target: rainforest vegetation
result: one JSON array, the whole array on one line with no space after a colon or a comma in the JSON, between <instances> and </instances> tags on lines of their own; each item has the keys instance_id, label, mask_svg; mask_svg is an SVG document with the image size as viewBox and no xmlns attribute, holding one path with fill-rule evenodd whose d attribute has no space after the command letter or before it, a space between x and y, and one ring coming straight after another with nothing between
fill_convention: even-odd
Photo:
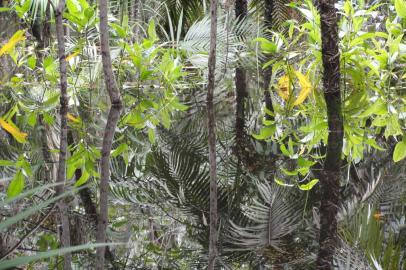
<instances>
[{"instance_id":1,"label":"rainforest vegetation","mask_svg":"<svg viewBox=\"0 0 406 270\"><path fill-rule=\"evenodd\" d=\"M279 270L406 270L406 0L27 0L0 0L0 269L111 269L194 270L204 269Z\"/></svg>"}]
</instances>

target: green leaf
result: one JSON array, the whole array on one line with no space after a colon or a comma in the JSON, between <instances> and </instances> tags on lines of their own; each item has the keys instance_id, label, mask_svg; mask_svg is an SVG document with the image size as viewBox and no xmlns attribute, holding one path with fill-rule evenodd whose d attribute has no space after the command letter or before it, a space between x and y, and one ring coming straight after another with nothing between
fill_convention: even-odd
<instances>
[{"instance_id":1,"label":"green leaf","mask_svg":"<svg viewBox=\"0 0 406 270\"><path fill-rule=\"evenodd\" d=\"M148 131L148 137L151 144L155 144L156 139L155 136L155 132L153 128L149 128Z\"/></svg>"},{"instance_id":2,"label":"green leaf","mask_svg":"<svg viewBox=\"0 0 406 270\"><path fill-rule=\"evenodd\" d=\"M86 171L88 170L82 170L82 174L81 176L78 180L78 181L73 185L77 187L82 185L86 183L88 180L90 176L90 174Z\"/></svg>"},{"instance_id":3,"label":"green leaf","mask_svg":"<svg viewBox=\"0 0 406 270\"><path fill-rule=\"evenodd\" d=\"M401 140L403 141L398 142L395 147L393 157L394 162L397 162L405 158L406 156L406 141L405 141Z\"/></svg>"},{"instance_id":4,"label":"green leaf","mask_svg":"<svg viewBox=\"0 0 406 270\"><path fill-rule=\"evenodd\" d=\"M251 135L256 139L259 140L263 140L267 139L272 136L275 132L276 131L276 127L274 124L273 126L269 126L265 127L260 130L260 134L255 134Z\"/></svg>"},{"instance_id":5,"label":"green leaf","mask_svg":"<svg viewBox=\"0 0 406 270\"><path fill-rule=\"evenodd\" d=\"M314 179L312 180L306 184L300 185L298 185L299 189L306 191L311 190L319 181L318 179Z\"/></svg>"},{"instance_id":6,"label":"green leaf","mask_svg":"<svg viewBox=\"0 0 406 270\"><path fill-rule=\"evenodd\" d=\"M36 65L36 57L34 56L30 56L27 60L27 64L30 69L34 69Z\"/></svg>"},{"instance_id":7,"label":"green leaf","mask_svg":"<svg viewBox=\"0 0 406 270\"><path fill-rule=\"evenodd\" d=\"M7 192L8 198L12 198L18 195L23 191L25 184L24 176L21 170L19 170L16 174L13 179L10 183L8 187Z\"/></svg>"},{"instance_id":8,"label":"green leaf","mask_svg":"<svg viewBox=\"0 0 406 270\"><path fill-rule=\"evenodd\" d=\"M113 158L116 157L128 149L128 145L124 143L121 144L114 150L113 151L111 154L111 155Z\"/></svg>"},{"instance_id":9,"label":"green leaf","mask_svg":"<svg viewBox=\"0 0 406 270\"><path fill-rule=\"evenodd\" d=\"M149 39L154 40L152 41L156 41L157 40L157 36L156 31L155 24L154 20L151 20L148 26L148 35Z\"/></svg>"},{"instance_id":10,"label":"green leaf","mask_svg":"<svg viewBox=\"0 0 406 270\"><path fill-rule=\"evenodd\" d=\"M406 1L404 0L395 0L395 8L398 16L402 18L406 18Z\"/></svg>"},{"instance_id":11,"label":"green leaf","mask_svg":"<svg viewBox=\"0 0 406 270\"><path fill-rule=\"evenodd\" d=\"M15 162L7 160L0 160L0 166L14 166L15 164Z\"/></svg>"},{"instance_id":12,"label":"green leaf","mask_svg":"<svg viewBox=\"0 0 406 270\"><path fill-rule=\"evenodd\" d=\"M284 186L291 187L295 185L285 183L283 180L276 178L274 178L275 183L281 186Z\"/></svg>"},{"instance_id":13,"label":"green leaf","mask_svg":"<svg viewBox=\"0 0 406 270\"><path fill-rule=\"evenodd\" d=\"M280 145L280 149L282 153L282 154L288 157L290 157L291 153L289 152L284 144L282 144Z\"/></svg>"}]
</instances>

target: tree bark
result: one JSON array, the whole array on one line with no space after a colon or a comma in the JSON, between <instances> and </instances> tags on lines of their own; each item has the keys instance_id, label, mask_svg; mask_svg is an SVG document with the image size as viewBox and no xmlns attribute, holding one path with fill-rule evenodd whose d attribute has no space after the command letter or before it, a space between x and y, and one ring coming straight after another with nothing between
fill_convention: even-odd
<instances>
[{"instance_id":1,"label":"tree bark","mask_svg":"<svg viewBox=\"0 0 406 270\"><path fill-rule=\"evenodd\" d=\"M236 149L237 157L240 163L245 147L245 107L246 99L248 95L247 88L247 75L246 70L241 67L237 67L235 74L236 96L236 122L235 126L236 144ZM235 5L235 14L238 21L244 20L247 15L247 0L236 0Z\"/></svg>"},{"instance_id":2,"label":"tree bark","mask_svg":"<svg viewBox=\"0 0 406 270\"><path fill-rule=\"evenodd\" d=\"M269 66L264 69L263 68L262 77L262 83L263 83L262 87L264 91L264 95L265 107L268 110L272 112L274 111L269 87L272 75L272 66ZM265 30L269 32L272 28L274 1L275 0L264 0L265 8L264 12L265 24ZM271 115L266 114L266 119L270 120L274 117L269 116Z\"/></svg>"},{"instance_id":3,"label":"tree bark","mask_svg":"<svg viewBox=\"0 0 406 270\"><path fill-rule=\"evenodd\" d=\"M320 223L319 250L315 269L322 270L332 269L333 265L333 258L337 242L337 222L336 215L338 210L339 194L339 184L341 176L340 171L341 157L343 142L343 121L341 107L340 82L340 60L338 30L338 18L336 10L334 6L336 0L320 0L318 7L321 19L322 53L323 66L324 70L323 79L324 95L327 107L328 123L329 134L325 161L322 173L321 186L322 191L320 211Z\"/></svg>"},{"instance_id":4,"label":"tree bark","mask_svg":"<svg viewBox=\"0 0 406 270\"><path fill-rule=\"evenodd\" d=\"M60 89L61 93L60 100L60 138L59 157L57 175L57 182L61 183L65 183L66 179L66 165L67 143L67 119L68 105L67 82L67 70L65 56L65 50L63 20L63 13L65 6L65 0L60 0L55 12L56 22L56 29L58 48L58 55L60 67ZM60 210L61 230L62 228L61 237L62 247L70 247L70 228L68 212L68 207L64 199L57 204ZM66 253L64 256L64 270L71 269L71 264L72 258L71 253ZM56 192L58 196L64 192L64 184L56 186Z\"/></svg>"},{"instance_id":5,"label":"tree bark","mask_svg":"<svg viewBox=\"0 0 406 270\"><path fill-rule=\"evenodd\" d=\"M100 187L100 206L96 239L98 243L106 243L106 230L108 222L108 197L110 173L110 154L116 127L119 120L122 105L121 96L114 77L110 53L109 42L108 19L108 0L100 0L99 6L100 14L100 33L103 70L106 89L110 97L111 105L104 133L102 148ZM105 247L98 247L96 255L96 269L100 270L104 269Z\"/></svg>"},{"instance_id":6,"label":"tree bark","mask_svg":"<svg viewBox=\"0 0 406 270\"><path fill-rule=\"evenodd\" d=\"M218 225L217 192L217 175L216 152L215 114L213 101L215 84L216 52L217 36L217 0L211 0L211 18L210 41L210 47L208 65L208 75L207 98L208 129L208 144L209 152L210 174L210 224L209 243L209 247L208 270L214 270L216 258L218 254L218 249L217 245L218 241Z\"/></svg>"}]
</instances>

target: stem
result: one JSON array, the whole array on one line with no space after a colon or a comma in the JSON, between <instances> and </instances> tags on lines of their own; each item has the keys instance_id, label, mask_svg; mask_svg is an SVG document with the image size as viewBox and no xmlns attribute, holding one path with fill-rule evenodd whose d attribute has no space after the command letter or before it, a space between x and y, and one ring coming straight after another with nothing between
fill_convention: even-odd
<instances>
[{"instance_id":1,"label":"stem","mask_svg":"<svg viewBox=\"0 0 406 270\"><path fill-rule=\"evenodd\" d=\"M121 95L116 83L113 72L109 44L108 13L108 0L100 0L99 6L100 14L100 32L101 48L104 77L106 88L110 98L111 105L104 133L102 147L101 169L100 186L100 207L98 219L98 225L96 239L98 243L106 243L106 230L108 222L108 197L110 173L110 154L115 132L120 115L122 107ZM97 248L96 259L96 269L100 270L104 269L105 246Z\"/></svg>"},{"instance_id":2,"label":"stem","mask_svg":"<svg viewBox=\"0 0 406 270\"><path fill-rule=\"evenodd\" d=\"M65 6L65 0L60 0L55 12L56 22L56 31L58 46L58 55L60 66L60 89L61 93L60 100L60 139L59 158L57 174L57 182L61 183L65 183L66 179L66 165L67 143L67 120L68 104L67 81L67 68L65 56L65 46L64 41L65 39L63 23L63 13ZM68 207L64 199L57 204L60 210L61 228L62 228L61 237L62 247L70 247L70 228L68 212ZM67 270L71 269L72 257L70 251L64 255L64 269ZM64 191L64 185L58 185L56 188L57 195L61 195Z\"/></svg>"},{"instance_id":3,"label":"stem","mask_svg":"<svg viewBox=\"0 0 406 270\"><path fill-rule=\"evenodd\" d=\"M218 241L218 234L217 230L218 224L217 195L217 175L216 152L215 116L213 100L215 85L216 52L217 34L217 0L211 0L211 18L210 41L210 47L208 65L208 75L207 98L208 129L208 142L209 152L210 174L210 224L209 243L209 247L208 270L214 270L216 258L218 254L218 249L217 245Z\"/></svg>"}]
</instances>

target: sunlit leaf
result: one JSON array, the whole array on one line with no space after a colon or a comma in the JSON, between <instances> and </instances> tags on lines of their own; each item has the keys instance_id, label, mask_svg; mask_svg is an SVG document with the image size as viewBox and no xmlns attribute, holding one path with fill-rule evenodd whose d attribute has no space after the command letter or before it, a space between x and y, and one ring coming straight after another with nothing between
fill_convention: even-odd
<instances>
[{"instance_id":1,"label":"sunlit leaf","mask_svg":"<svg viewBox=\"0 0 406 270\"><path fill-rule=\"evenodd\" d=\"M285 101L288 100L291 93L290 79L288 75L285 75L281 77L278 83L278 93Z\"/></svg>"},{"instance_id":2,"label":"sunlit leaf","mask_svg":"<svg viewBox=\"0 0 406 270\"><path fill-rule=\"evenodd\" d=\"M90 174L86 171L88 170L82 170L82 174L80 178L76 181L75 186L77 186L77 187L82 185L85 184L88 180L90 176Z\"/></svg>"},{"instance_id":3,"label":"sunlit leaf","mask_svg":"<svg viewBox=\"0 0 406 270\"><path fill-rule=\"evenodd\" d=\"M74 52L71 54L67 56L66 56L65 60L68 61L72 59L80 53L81 52L78 51Z\"/></svg>"},{"instance_id":4,"label":"sunlit leaf","mask_svg":"<svg viewBox=\"0 0 406 270\"><path fill-rule=\"evenodd\" d=\"M300 87L301 85L301 90L298 95L294 103L295 107L297 105L299 105L304 102L305 99L307 98L311 91L312 87L308 77L304 75L300 72L299 71L295 71L295 74L299 81Z\"/></svg>"},{"instance_id":5,"label":"sunlit leaf","mask_svg":"<svg viewBox=\"0 0 406 270\"><path fill-rule=\"evenodd\" d=\"M67 115L67 118L71 121L75 123L79 123L81 122L79 118L77 118L71 114L69 112Z\"/></svg>"},{"instance_id":6,"label":"sunlit leaf","mask_svg":"<svg viewBox=\"0 0 406 270\"><path fill-rule=\"evenodd\" d=\"M301 185L297 185L299 186L299 189L306 191L311 190L319 181L318 179L314 179L310 181L306 184Z\"/></svg>"},{"instance_id":7,"label":"sunlit leaf","mask_svg":"<svg viewBox=\"0 0 406 270\"><path fill-rule=\"evenodd\" d=\"M395 147L393 155L393 158L394 162L397 162L405 158L406 156L406 142L402 140L403 141L398 142Z\"/></svg>"},{"instance_id":8,"label":"sunlit leaf","mask_svg":"<svg viewBox=\"0 0 406 270\"><path fill-rule=\"evenodd\" d=\"M258 140L263 140L267 139L272 136L275 132L276 130L276 126L268 126L266 127L265 127L260 130L260 134L253 134L253 137Z\"/></svg>"},{"instance_id":9,"label":"sunlit leaf","mask_svg":"<svg viewBox=\"0 0 406 270\"><path fill-rule=\"evenodd\" d=\"M18 42L24 40L25 38L24 33L25 35L25 31L24 30L20 30L16 32L10 39L0 50L0 57L4 54L8 53L15 47Z\"/></svg>"},{"instance_id":10,"label":"sunlit leaf","mask_svg":"<svg viewBox=\"0 0 406 270\"><path fill-rule=\"evenodd\" d=\"M25 185L24 176L21 170L19 170L14 177L10 183L7 189L7 194L8 198L12 198L20 194L23 190Z\"/></svg>"},{"instance_id":11,"label":"sunlit leaf","mask_svg":"<svg viewBox=\"0 0 406 270\"><path fill-rule=\"evenodd\" d=\"M26 142L26 138L28 134L20 131L12 122L6 122L5 120L1 119L0 120L0 126L5 130L11 134L18 142L22 143Z\"/></svg>"},{"instance_id":12,"label":"sunlit leaf","mask_svg":"<svg viewBox=\"0 0 406 270\"><path fill-rule=\"evenodd\" d=\"M404 0L395 0L395 8L398 16L402 18L406 18L406 1Z\"/></svg>"}]
</instances>

